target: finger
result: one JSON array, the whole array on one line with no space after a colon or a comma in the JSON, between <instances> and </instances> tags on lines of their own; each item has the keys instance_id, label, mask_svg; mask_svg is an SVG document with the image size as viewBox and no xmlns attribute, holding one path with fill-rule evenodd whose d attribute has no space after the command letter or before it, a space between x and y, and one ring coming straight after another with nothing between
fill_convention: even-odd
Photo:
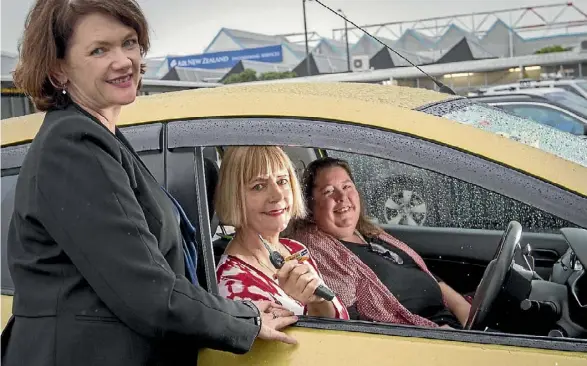
<instances>
[{"instance_id":1,"label":"finger","mask_svg":"<svg viewBox=\"0 0 587 366\"><path fill-rule=\"evenodd\" d=\"M277 310L273 310L272 313L273 314L279 317L289 317L294 315L294 313L286 309L275 309Z\"/></svg>"},{"instance_id":2,"label":"finger","mask_svg":"<svg viewBox=\"0 0 587 366\"><path fill-rule=\"evenodd\" d=\"M303 270L301 274L298 268L303 266L292 261L293 263L294 268L292 268L292 270L288 272L286 277L280 279L279 285L285 289L286 288L291 288L295 287L299 277L303 274Z\"/></svg>"},{"instance_id":3,"label":"finger","mask_svg":"<svg viewBox=\"0 0 587 366\"><path fill-rule=\"evenodd\" d=\"M305 288L302 289L302 297L305 299L310 299L313 295L315 291L318 287L320 284L318 280L319 279L313 278L308 282L306 283Z\"/></svg>"},{"instance_id":4,"label":"finger","mask_svg":"<svg viewBox=\"0 0 587 366\"><path fill-rule=\"evenodd\" d=\"M288 279L287 280L288 284L296 286L299 281L301 276L302 276L309 272L309 270L306 266L301 264L297 264L295 268L291 271Z\"/></svg>"},{"instance_id":5,"label":"finger","mask_svg":"<svg viewBox=\"0 0 587 366\"><path fill-rule=\"evenodd\" d=\"M282 332L274 330L271 330L271 331L270 335L271 339L283 342L283 343L295 345L298 343L296 339Z\"/></svg>"},{"instance_id":6,"label":"finger","mask_svg":"<svg viewBox=\"0 0 587 366\"><path fill-rule=\"evenodd\" d=\"M299 276L301 276L305 274L310 272L310 267L309 267L305 264L298 264L296 268L295 267L293 271L295 274L299 274Z\"/></svg>"},{"instance_id":7,"label":"finger","mask_svg":"<svg viewBox=\"0 0 587 366\"><path fill-rule=\"evenodd\" d=\"M298 317L296 316L289 316L285 317L282 317L274 319L269 322L268 326L273 329L280 330L284 328L293 324L298 321Z\"/></svg>"},{"instance_id":8,"label":"finger","mask_svg":"<svg viewBox=\"0 0 587 366\"><path fill-rule=\"evenodd\" d=\"M299 265L294 261L287 261L283 266L281 269L280 268L276 274L278 279L279 280L285 282L294 268Z\"/></svg>"},{"instance_id":9,"label":"finger","mask_svg":"<svg viewBox=\"0 0 587 366\"><path fill-rule=\"evenodd\" d=\"M273 303L269 301L252 301L255 306L259 309L260 313L266 312L272 305Z\"/></svg>"},{"instance_id":10,"label":"finger","mask_svg":"<svg viewBox=\"0 0 587 366\"><path fill-rule=\"evenodd\" d=\"M284 310L289 311L289 309L283 305L276 303L270 303L269 309L268 310L269 312L273 310Z\"/></svg>"}]
</instances>

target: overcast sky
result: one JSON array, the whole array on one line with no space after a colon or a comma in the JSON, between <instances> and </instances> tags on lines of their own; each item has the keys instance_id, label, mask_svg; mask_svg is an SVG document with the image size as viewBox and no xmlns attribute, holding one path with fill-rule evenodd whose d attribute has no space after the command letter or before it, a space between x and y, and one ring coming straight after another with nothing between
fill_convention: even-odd
<instances>
[{"instance_id":1,"label":"overcast sky","mask_svg":"<svg viewBox=\"0 0 587 366\"><path fill-rule=\"evenodd\" d=\"M157 56L169 54L193 54L202 52L222 27L238 29L268 34L303 32L302 0L139 0L151 26L152 34L152 48L149 56ZM341 8L348 17L359 25L434 17L448 15L558 3L564 3L560 0L366 0L320 0L335 9ZM1 0L1 51L16 52L18 40L22 33L25 17L34 0ZM322 36L332 37L332 29L344 26L344 21L330 13L315 2L306 3L308 30L317 32ZM550 20L557 15L560 9L545 9L539 12ZM573 0L574 4L587 13L587 0ZM571 20L578 19L576 13L570 11L562 19ZM380 36L389 36L383 32ZM536 18L528 20L533 22Z\"/></svg>"}]
</instances>

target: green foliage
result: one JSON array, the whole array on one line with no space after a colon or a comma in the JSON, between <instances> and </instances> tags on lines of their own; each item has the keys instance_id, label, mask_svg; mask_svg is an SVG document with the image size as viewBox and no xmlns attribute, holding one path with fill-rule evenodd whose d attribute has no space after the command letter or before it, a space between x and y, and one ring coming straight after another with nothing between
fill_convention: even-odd
<instances>
[{"instance_id":1,"label":"green foliage","mask_svg":"<svg viewBox=\"0 0 587 366\"><path fill-rule=\"evenodd\" d=\"M551 46L545 47L535 52L535 54L542 54L559 52L563 52L568 51L572 49L573 48L569 47L566 48L559 45L554 45L556 46Z\"/></svg>"},{"instance_id":2,"label":"green foliage","mask_svg":"<svg viewBox=\"0 0 587 366\"><path fill-rule=\"evenodd\" d=\"M265 73L264 73L259 76L259 80L274 80L279 79L294 78L298 75L294 72L267 72Z\"/></svg>"},{"instance_id":3,"label":"green foliage","mask_svg":"<svg viewBox=\"0 0 587 366\"><path fill-rule=\"evenodd\" d=\"M240 73L231 75L227 78L224 80L224 84L241 83L254 81L258 80L255 71L251 69L246 69L246 70Z\"/></svg>"},{"instance_id":4,"label":"green foliage","mask_svg":"<svg viewBox=\"0 0 587 366\"><path fill-rule=\"evenodd\" d=\"M269 72L263 73L257 77L257 75L255 71L251 69L247 69L240 73L231 75L222 82L225 84L242 83L260 80L272 80L297 77L296 72Z\"/></svg>"}]
</instances>

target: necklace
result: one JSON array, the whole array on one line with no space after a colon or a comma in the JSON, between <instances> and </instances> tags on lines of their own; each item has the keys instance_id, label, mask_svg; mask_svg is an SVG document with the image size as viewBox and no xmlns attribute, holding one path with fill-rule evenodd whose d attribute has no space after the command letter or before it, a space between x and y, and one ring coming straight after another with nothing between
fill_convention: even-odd
<instances>
[{"instance_id":1,"label":"necklace","mask_svg":"<svg viewBox=\"0 0 587 366\"><path fill-rule=\"evenodd\" d=\"M245 245L241 245L241 247L245 249L259 264L260 265L268 270L274 275L277 273L277 269L273 268L269 266L262 261L247 247ZM271 244L260 236L260 238L264 245L268 251L276 251ZM233 242L238 239L235 236L235 239L233 239ZM273 276L269 276L269 277L273 279ZM281 254L279 250L278 253L280 253ZM237 242L238 245L238 240Z\"/></svg>"}]
</instances>

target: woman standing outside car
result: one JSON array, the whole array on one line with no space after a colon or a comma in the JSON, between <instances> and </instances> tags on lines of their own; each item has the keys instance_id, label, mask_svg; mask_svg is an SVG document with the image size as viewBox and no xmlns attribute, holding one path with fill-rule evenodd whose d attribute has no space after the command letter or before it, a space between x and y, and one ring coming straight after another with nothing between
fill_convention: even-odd
<instances>
[{"instance_id":1,"label":"woman standing outside car","mask_svg":"<svg viewBox=\"0 0 587 366\"><path fill-rule=\"evenodd\" d=\"M135 0L38 0L29 13L20 50L20 60L14 75L15 83L29 95L38 109L47 113L23 163L16 187L15 206L8 234L8 262L15 286L13 315L3 334L2 365L171 365L194 364L197 348L205 347L239 353L247 352L256 338L296 342L278 330L296 321L292 313L268 302L238 302L211 295L185 278L181 233L172 202L115 126L121 107L134 102L144 68L141 60L149 48L148 25Z\"/></svg>"}]
</instances>

